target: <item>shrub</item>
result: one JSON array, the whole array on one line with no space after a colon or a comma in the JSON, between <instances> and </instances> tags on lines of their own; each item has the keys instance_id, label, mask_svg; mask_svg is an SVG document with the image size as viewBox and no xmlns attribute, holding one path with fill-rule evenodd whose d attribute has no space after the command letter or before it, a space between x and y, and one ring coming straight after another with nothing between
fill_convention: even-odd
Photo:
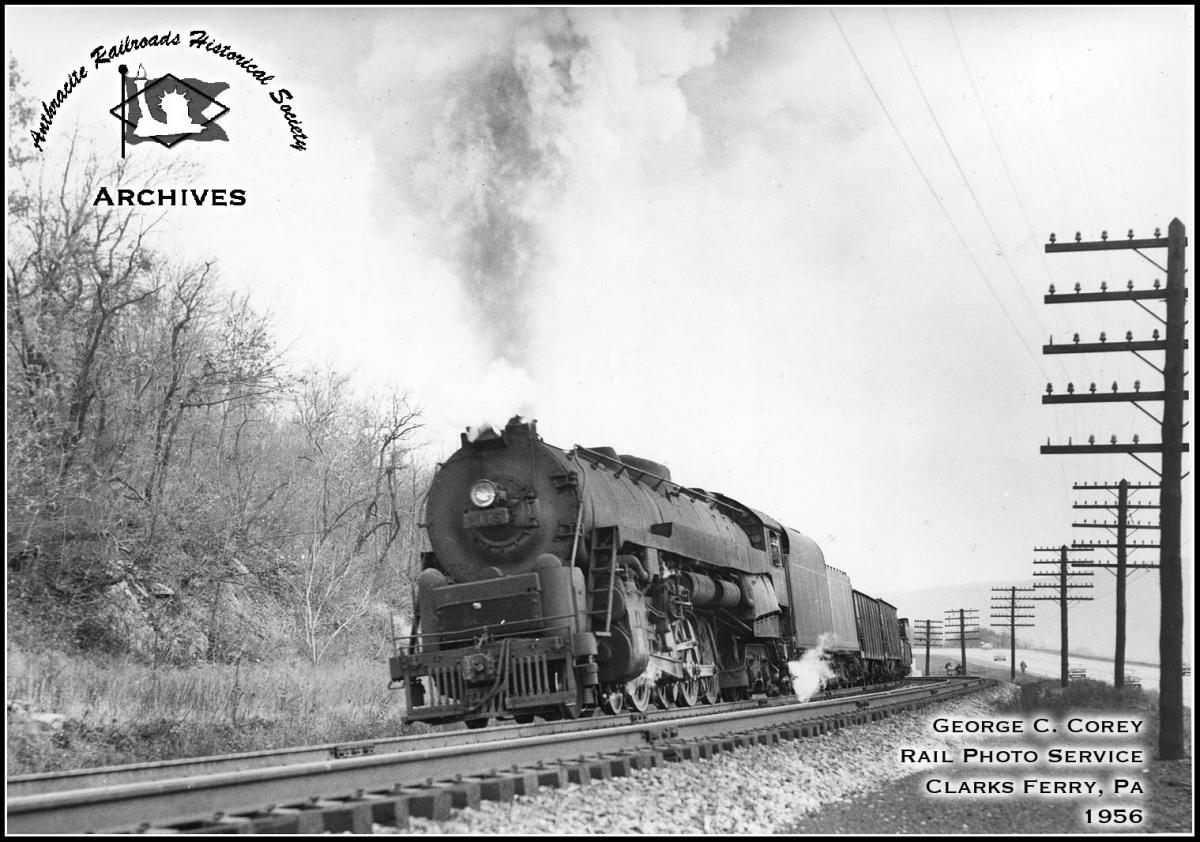
<instances>
[{"instance_id":1,"label":"shrub","mask_svg":"<svg viewBox=\"0 0 1200 842\"><path fill-rule=\"evenodd\" d=\"M1008 709L1026 714L1047 712L1062 714L1070 711L1091 710L1099 711L1112 710L1122 710L1152 712L1157 710L1158 694L1128 687L1118 689L1101 681L1084 679L1070 682L1065 689L1057 681L1046 680L1020 684L1020 694L1011 701Z\"/></svg>"},{"instance_id":2,"label":"shrub","mask_svg":"<svg viewBox=\"0 0 1200 842\"><path fill-rule=\"evenodd\" d=\"M9 716L8 773L18 774L358 740L396 735L411 730L402 724L403 694L387 690L387 666L382 660L350 659L314 667L306 663L244 661L235 665L199 664L189 668L151 667L124 656L71 657L57 652L32 653L8 646L8 695L22 702ZM29 711L62 713L66 718L61 730L42 731L20 714L27 705Z\"/></svg>"}]
</instances>

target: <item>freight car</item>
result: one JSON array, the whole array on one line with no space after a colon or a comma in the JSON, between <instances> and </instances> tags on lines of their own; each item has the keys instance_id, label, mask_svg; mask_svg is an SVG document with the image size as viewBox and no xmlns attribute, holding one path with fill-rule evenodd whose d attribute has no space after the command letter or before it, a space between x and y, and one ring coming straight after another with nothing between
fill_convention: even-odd
<instances>
[{"instance_id":1,"label":"freight car","mask_svg":"<svg viewBox=\"0 0 1200 842\"><path fill-rule=\"evenodd\" d=\"M428 493L425 518L429 544L416 585L412 634L397 638L390 662L391 686L407 689L407 719L483 726L492 717L553 718L672 705L691 705L790 692L788 663L819 646L832 664L838 684L847 686L893 680L907 674L911 657L906 627L893 606L854 590L847 574L826 564L820 547L806 536L727 496L676 484L665 466L604 447L558 450L537 435L536 423L514 418L502 431L486 429L473 440L464 434L461 448L438 469Z\"/></svg>"}]
</instances>

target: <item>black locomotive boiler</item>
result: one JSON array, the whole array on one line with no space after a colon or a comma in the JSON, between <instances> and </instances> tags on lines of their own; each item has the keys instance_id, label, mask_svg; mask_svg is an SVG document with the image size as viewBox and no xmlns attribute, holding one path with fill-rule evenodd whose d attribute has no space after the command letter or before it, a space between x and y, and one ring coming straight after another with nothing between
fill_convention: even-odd
<instances>
[{"instance_id":1,"label":"black locomotive boiler","mask_svg":"<svg viewBox=\"0 0 1200 842\"><path fill-rule=\"evenodd\" d=\"M534 424L513 418L502 432L486 428L474 441L463 435L461 448L437 470L428 493L425 524L432 551L423 554L416 590L413 634L397 638L390 668L393 685L407 689L407 719L434 722L462 720L476 728L495 716L528 720L673 705L687 706L791 692L788 662L821 645L836 674L835 684L849 686L895 680L908 673L911 656L906 624L891 605L853 589L848 574L827 565L816 542L728 496L676 484L665 466L603 447L561 450L542 442Z\"/></svg>"}]
</instances>

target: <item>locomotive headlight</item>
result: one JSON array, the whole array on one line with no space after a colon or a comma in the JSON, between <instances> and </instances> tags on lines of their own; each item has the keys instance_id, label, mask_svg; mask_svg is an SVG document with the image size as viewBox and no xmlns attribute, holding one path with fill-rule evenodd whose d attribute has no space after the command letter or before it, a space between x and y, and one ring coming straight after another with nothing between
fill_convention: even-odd
<instances>
[{"instance_id":1,"label":"locomotive headlight","mask_svg":"<svg viewBox=\"0 0 1200 842\"><path fill-rule=\"evenodd\" d=\"M472 503L479 508L485 508L492 505L496 501L500 495L499 490L492 481L484 480L480 480L471 487L470 494L470 498Z\"/></svg>"}]
</instances>

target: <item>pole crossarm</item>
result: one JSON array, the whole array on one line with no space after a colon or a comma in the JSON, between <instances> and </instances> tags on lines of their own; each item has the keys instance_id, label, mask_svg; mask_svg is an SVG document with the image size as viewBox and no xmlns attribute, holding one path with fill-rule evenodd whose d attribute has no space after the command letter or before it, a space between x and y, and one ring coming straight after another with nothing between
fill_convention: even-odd
<instances>
[{"instance_id":1,"label":"pole crossarm","mask_svg":"<svg viewBox=\"0 0 1200 842\"><path fill-rule=\"evenodd\" d=\"M1077 565L1095 568L1118 569L1122 567L1125 569L1158 569L1161 565L1148 563L1132 564L1127 563L1122 565L1115 562L1111 563L1089 562L1078 562Z\"/></svg>"},{"instance_id":2,"label":"pole crossarm","mask_svg":"<svg viewBox=\"0 0 1200 842\"><path fill-rule=\"evenodd\" d=\"M1081 523L1072 523L1072 526L1078 528L1092 528L1115 529L1121 525L1117 523L1097 522L1083 522ZM1160 524L1125 523L1126 529L1145 529L1154 530L1161 529Z\"/></svg>"},{"instance_id":3,"label":"pole crossarm","mask_svg":"<svg viewBox=\"0 0 1200 842\"><path fill-rule=\"evenodd\" d=\"M1153 239L1134 239L1118 240L1082 241L1078 239L1074 242L1057 243L1052 233L1050 243L1045 244L1045 253L1056 253L1122 249L1131 250L1158 248L1167 248L1170 243L1170 238L1157 237ZM1188 244L1185 237L1182 244Z\"/></svg>"},{"instance_id":4,"label":"pole crossarm","mask_svg":"<svg viewBox=\"0 0 1200 842\"><path fill-rule=\"evenodd\" d=\"M1135 301L1157 299L1166 299L1167 295L1166 290L1155 290L1151 289L1135 290L1125 290L1093 292L1057 293L1044 295L1044 303L1049 304L1082 303L1092 303L1108 301Z\"/></svg>"},{"instance_id":5,"label":"pole crossarm","mask_svg":"<svg viewBox=\"0 0 1200 842\"><path fill-rule=\"evenodd\" d=\"M1093 549L1097 548L1106 549L1118 548L1122 545L1118 543L1094 542L1078 542L1080 548L1086 548ZM1130 550L1139 549L1161 549L1161 545L1157 543L1126 542L1125 547Z\"/></svg>"},{"instance_id":6,"label":"pole crossarm","mask_svg":"<svg viewBox=\"0 0 1200 842\"><path fill-rule=\"evenodd\" d=\"M1143 340L1139 341L1121 341L1088 343L1052 344L1043 345L1043 353L1048 355L1063 354L1163 351L1168 350L1168 344L1166 340ZM1185 341L1184 348L1188 347Z\"/></svg>"},{"instance_id":7,"label":"pole crossarm","mask_svg":"<svg viewBox=\"0 0 1200 842\"><path fill-rule=\"evenodd\" d=\"M1117 508L1119 504L1115 499L1112 503L1102 504L1092 504L1082 503L1073 505L1073 509L1088 509L1111 510ZM1162 507L1157 504L1126 504L1127 510L1152 509L1156 510Z\"/></svg>"},{"instance_id":8,"label":"pole crossarm","mask_svg":"<svg viewBox=\"0 0 1200 842\"><path fill-rule=\"evenodd\" d=\"M1044 445L1040 447L1040 453L1051 455L1078 454L1124 454L1147 453L1165 453L1173 451L1190 452L1190 447L1188 443L1183 443L1172 446L1162 443L1140 443L1130 444Z\"/></svg>"},{"instance_id":9,"label":"pole crossarm","mask_svg":"<svg viewBox=\"0 0 1200 842\"><path fill-rule=\"evenodd\" d=\"M1168 395L1165 391L1118 391L1105 393L1099 392L1092 394L1051 394L1043 395L1041 399L1043 405L1124 402L1132 403L1165 401ZM1184 391L1183 396L1184 401L1190 399L1189 391Z\"/></svg>"},{"instance_id":10,"label":"pole crossarm","mask_svg":"<svg viewBox=\"0 0 1200 842\"><path fill-rule=\"evenodd\" d=\"M1121 489L1121 484L1091 483L1077 483L1072 486L1073 490L1102 490L1117 491ZM1161 489L1161 485L1156 483L1150 484L1144 484L1130 483L1126 486L1129 491L1144 490L1157 490Z\"/></svg>"}]
</instances>

